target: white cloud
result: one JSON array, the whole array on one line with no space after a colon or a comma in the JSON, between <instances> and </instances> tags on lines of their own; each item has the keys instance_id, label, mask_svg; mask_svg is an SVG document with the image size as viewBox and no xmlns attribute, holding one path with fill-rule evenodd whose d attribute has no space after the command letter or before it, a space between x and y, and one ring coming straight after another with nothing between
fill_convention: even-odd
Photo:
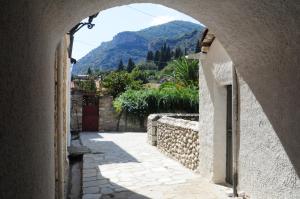
<instances>
[{"instance_id":1,"label":"white cloud","mask_svg":"<svg viewBox=\"0 0 300 199\"><path fill-rule=\"evenodd\" d=\"M151 26L153 26L162 24L175 20L175 18L171 16L158 16L154 18L150 23Z\"/></svg>"}]
</instances>

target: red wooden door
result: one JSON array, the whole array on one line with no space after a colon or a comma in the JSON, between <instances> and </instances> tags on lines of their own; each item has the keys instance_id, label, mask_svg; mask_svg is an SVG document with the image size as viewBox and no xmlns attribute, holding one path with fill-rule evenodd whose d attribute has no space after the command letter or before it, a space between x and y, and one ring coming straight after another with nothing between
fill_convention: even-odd
<instances>
[{"instance_id":1,"label":"red wooden door","mask_svg":"<svg viewBox=\"0 0 300 199\"><path fill-rule=\"evenodd\" d=\"M82 114L83 112L82 121L82 130L85 131L98 131L99 116L98 97L97 97L93 95L86 95L84 96L83 97Z\"/></svg>"}]
</instances>

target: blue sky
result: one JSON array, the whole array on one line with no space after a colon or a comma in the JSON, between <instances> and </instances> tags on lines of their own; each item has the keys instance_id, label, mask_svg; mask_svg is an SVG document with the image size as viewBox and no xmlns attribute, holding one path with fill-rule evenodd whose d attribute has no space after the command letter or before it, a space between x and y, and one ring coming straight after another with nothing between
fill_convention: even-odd
<instances>
[{"instance_id":1,"label":"blue sky","mask_svg":"<svg viewBox=\"0 0 300 199\"><path fill-rule=\"evenodd\" d=\"M175 20L182 20L200 24L199 22L192 18L182 13L164 6L155 4L133 4L129 5L116 7L106 10L100 12L98 16L94 19L95 27L90 30L85 27L83 28L75 34L75 39L73 49L73 58L78 60L88 53L88 52L97 47L103 42L112 40L113 36L120 32L127 31L137 31L148 27L165 23Z\"/></svg>"}]
</instances>

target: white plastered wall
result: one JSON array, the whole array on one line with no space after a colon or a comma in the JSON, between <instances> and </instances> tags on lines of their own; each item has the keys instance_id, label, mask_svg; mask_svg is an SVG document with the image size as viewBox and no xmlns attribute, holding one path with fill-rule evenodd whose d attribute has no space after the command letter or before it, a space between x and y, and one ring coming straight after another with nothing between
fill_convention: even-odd
<instances>
[{"instance_id":1,"label":"white plastered wall","mask_svg":"<svg viewBox=\"0 0 300 199\"><path fill-rule=\"evenodd\" d=\"M296 199L300 198L300 180L286 152L271 123L265 113L262 107L257 100L252 91L242 77L239 76L238 81L239 103L239 115L238 134L239 138L238 163L238 190L247 194L254 199Z\"/></svg>"},{"instance_id":2,"label":"white plastered wall","mask_svg":"<svg viewBox=\"0 0 300 199\"><path fill-rule=\"evenodd\" d=\"M215 39L211 46L207 55L201 55L199 71L200 97L199 107L200 135L200 173L216 183L221 183L225 182L226 168L226 113L227 93L226 86L232 84L232 62L225 50L217 39Z\"/></svg>"},{"instance_id":3,"label":"white plastered wall","mask_svg":"<svg viewBox=\"0 0 300 199\"><path fill-rule=\"evenodd\" d=\"M247 194L256 199L265 198L278 198L295 199L300 197L300 181L272 125L266 115L263 109L242 77L238 73L238 119L239 119L237 131L238 147L238 190ZM199 80L199 90L200 94L199 109L199 119L200 161L199 172L204 176L216 183L225 183L226 170L226 85L232 85L232 68L233 64L228 55L218 40L214 40L207 55L200 55Z\"/></svg>"}]
</instances>

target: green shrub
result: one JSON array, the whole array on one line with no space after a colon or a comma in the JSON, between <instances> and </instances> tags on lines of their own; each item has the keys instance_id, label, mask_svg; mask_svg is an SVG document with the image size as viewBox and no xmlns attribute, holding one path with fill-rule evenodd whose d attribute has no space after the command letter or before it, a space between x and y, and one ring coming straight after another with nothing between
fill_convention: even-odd
<instances>
[{"instance_id":1,"label":"green shrub","mask_svg":"<svg viewBox=\"0 0 300 199\"><path fill-rule=\"evenodd\" d=\"M81 91L90 92L96 92L97 88L96 87L95 81L92 79L88 79L90 80L77 80L76 79L75 84L79 85L78 86Z\"/></svg>"},{"instance_id":2,"label":"green shrub","mask_svg":"<svg viewBox=\"0 0 300 199\"><path fill-rule=\"evenodd\" d=\"M174 60L171 64L173 64L175 69L175 77L178 82L182 82L185 86L190 86L190 85L198 87L198 77L199 69L198 65L199 61L197 60L186 59L185 57L182 58L178 60Z\"/></svg>"},{"instance_id":3,"label":"green shrub","mask_svg":"<svg viewBox=\"0 0 300 199\"><path fill-rule=\"evenodd\" d=\"M162 77L173 79L177 84L181 84L185 86L194 86L198 87L198 68L199 70L198 64L198 60L193 60L182 57L182 58L173 61L168 64L161 72L161 78L164 78Z\"/></svg>"},{"instance_id":4,"label":"green shrub","mask_svg":"<svg viewBox=\"0 0 300 199\"><path fill-rule=\"evenodd\" d=\"M152 113L165 112L198 112L198 107L199 101L197 88L193 87L183 87L177 84L169 82L161 85L159 89L151 88L140 90L128 90L123 93L117 98L115 99L113 104L116 111L120 113L125 112L128 114L138 118L142 120L148 115Z\"/></svg>"},{"instance_id":5,"label":"green shrub","mask_svg":"<svg viewBox=\"0 0 300 199\"><path fill-rule=\"evenodd\" d=\"M125 71L122 71L118 72L112 72L105 76L103 80L103 86L107 89L109 94L113 96L115 98L122 93L128 89L141 89L142 87L142 82L138 80L134 80L131 74Z\"/></svg>"},{"instance_id":6,"label":"green shrub","mask_svg":"<svg viewBox=\"0 0 300 199\"><path fill-rule=\"evenodd\" d=\"M148 83L147 77L147 73L141 70L136 67L135 67L130 74L131 78L136 81L139 81L144 84L147 83Z\"/></svg>"},{"instance_id":7,"label":"green shrub","mask_svg":"<svg viewBox=\"0 0 300 199\"><path fill-rule=\"evenodd\" d=\"M140 63L137 67L141 70L158 70L158 68L156 64L152 61L150 62Z\"/></svg>"},{"instance_id":8,"label":"green shrub","mask_svg":"<svg viewBox=\"0 0 300 199\"><path fill-rule=\"evenodd\" d=\"M185 112L198 112L199 96L198 88L193 86L185 87L179 84L177 84L173 82L166 82L161 85L159 89L159 109L166 110L166 111Z\"/></svg>"}]
</instances>

